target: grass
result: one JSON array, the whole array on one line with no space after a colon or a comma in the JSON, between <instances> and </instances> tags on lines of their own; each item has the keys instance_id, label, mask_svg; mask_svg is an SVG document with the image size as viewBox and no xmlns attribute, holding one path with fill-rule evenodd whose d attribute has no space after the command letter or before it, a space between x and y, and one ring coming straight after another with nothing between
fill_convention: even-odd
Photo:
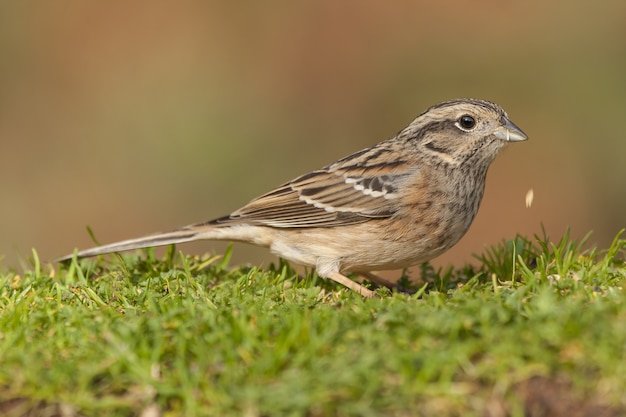
<instances>
[{"instance_id":1,"label":"grass","mask_svg":"<svg viewBox=\"0 0 626 417\"><path fill-rule=\"evenodd\" d=\"M426 263L412 280L402 279L418 291L412 296L380 290L382 298L366 299L310 274L301 280L286 262L263 270L247 267L228 268L228 257L188 256L170 250L163 259L156 259L153 251L81 261L60 267L40 263L34 251L32 267L22 273L0 272L0 414L10 416L417 416L626 416L626 298L622 289L626 278L625 241L618 236L606 251L583 250L583 242L575 242L567 235L553 244L546 237L516 238L479 254L480 266L436 271Z\"/></svg>"}]
</instances>

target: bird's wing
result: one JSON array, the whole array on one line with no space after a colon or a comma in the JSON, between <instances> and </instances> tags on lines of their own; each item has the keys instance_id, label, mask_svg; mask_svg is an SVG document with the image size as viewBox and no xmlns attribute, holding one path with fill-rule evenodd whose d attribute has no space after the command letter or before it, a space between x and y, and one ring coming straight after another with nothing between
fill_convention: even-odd
<instances>
[{"instance_id":1,"label":"bird's wing","mask_svg":"<svg viewBox=\"0 0 626 417\"><path fill-rule=\"evenodd\" d=\"M350 155L329 166L301 176L255 199L230 215L214 221L214 224L250 223L283 228L328 227L359 223L370 219L390 217L398 210L399 191L413 175L419 175L419 171L405 160L390 160L390 149L378 146Z\"/></svg>"}]
</instances>

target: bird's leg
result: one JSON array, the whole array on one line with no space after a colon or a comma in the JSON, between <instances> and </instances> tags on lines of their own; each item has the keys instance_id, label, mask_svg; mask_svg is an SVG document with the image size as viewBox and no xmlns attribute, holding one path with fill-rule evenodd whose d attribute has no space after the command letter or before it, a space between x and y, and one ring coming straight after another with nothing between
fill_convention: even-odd
<instances>
[{"instance_id":1,"label":"bird's leg","mask_svg":"<svg viewBox=\"0 0 626 417\"><path fill-rule=\"evenodd\" d=\"M399 292L406 293L412 293L412 291L408 290L400 285L394 282L388 280L378 275L374 274L370 272L358 272L358 274L367 279L375 283L375 284L389 288L391 290L395 289Z\"/></svg>"},{"instance_id":2,"label":"bird's leg","mask_svg":"<svg viewBox=\"0 0 626 417\"><path fill-rule=\"evenodd\" d=\"M358 272L358 275L360 275L365 278L371 281L380 286L382 286L386 287L390 289L393 289L397 287L397 284L377 275L370 272Z\"/></svg>"},{"instance_id":3,"label":"bird's leg","mask_svg":"<svg viewBox=\"0 0 626 417\"><path fill-rule=\"evenodd\" d=\"M377 294L375 292L370 290L350 279L338 272L331 272L327 277L344 286L356 292L362 296L368 298L373 297Z\"/></svg>"}]
</instances>

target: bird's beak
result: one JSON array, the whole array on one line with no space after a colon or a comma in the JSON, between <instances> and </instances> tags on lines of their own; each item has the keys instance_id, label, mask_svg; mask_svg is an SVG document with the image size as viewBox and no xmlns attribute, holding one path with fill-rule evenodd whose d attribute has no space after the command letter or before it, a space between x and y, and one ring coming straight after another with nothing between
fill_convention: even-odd
<instances>
[{"instance_id":1,"label":"bird's beak","mask_svg":"<svg viewBox=\"0 0 626 417\"><path fill-rule=\"evenodd\" d=\"M508 142L514 142L527 140L528 136L518 127L514 123L507 119L504 125L496 129L494 133L494 136L499 139L504 140Z\"/></svg>"}]
</instances>

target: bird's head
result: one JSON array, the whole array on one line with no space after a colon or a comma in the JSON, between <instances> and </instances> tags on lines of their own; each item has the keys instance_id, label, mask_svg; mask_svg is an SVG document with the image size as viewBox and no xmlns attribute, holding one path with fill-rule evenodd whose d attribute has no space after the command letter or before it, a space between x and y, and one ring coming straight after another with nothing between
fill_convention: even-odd
<instances>
[{"instance_id":1,"label":"bird's head","mask_svg":"<svg viewBox=\"0 0 626 417\"><path fill-rule=\"evenodd\" d=\"M476 99L457 99L440 103L431 107L417 117L401 134L415 146L419 147L422 153L429 156L429 160L455 166L463 164L489 165L501 149L509 143L527 140L527 135L510 120L504 110L495 103Z\"/></svg>"}]
</instances>

